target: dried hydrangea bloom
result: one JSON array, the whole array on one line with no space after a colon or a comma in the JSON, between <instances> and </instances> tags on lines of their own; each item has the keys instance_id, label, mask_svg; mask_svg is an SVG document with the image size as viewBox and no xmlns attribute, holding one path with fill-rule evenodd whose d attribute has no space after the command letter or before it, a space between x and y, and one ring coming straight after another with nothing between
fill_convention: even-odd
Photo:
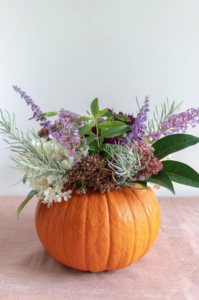
<instances>
[{"instance_id":1,"label":"dried hydrangea bloom","mask_svg":"<svg viewBox=\"0 0 199 300\"><path fill-rule=\"evenodd\" d=\"M143 180L148 178L152 176L153 175L155 175L163 169L163 165L159 159L155 156L151 148L151 147L146 146L144 143L137 143L138 153L141 155L143 155L140 162L141 162L141 165L145 165L149 157L150 156L151 156L150 160L144 169L140 171L136 174L136 180Z\"/></svg>"}]
</instances>

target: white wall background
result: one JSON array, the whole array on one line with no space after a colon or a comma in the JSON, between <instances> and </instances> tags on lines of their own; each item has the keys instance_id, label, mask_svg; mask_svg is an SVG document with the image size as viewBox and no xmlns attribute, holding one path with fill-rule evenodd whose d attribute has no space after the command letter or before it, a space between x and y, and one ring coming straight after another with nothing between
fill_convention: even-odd
<instances>
[{"instance_id":1,"label":"white wall background","mask_svg":"<svg viewBox=\"0 0 199 300\"><path fill-rule=\"evenodd\" d=\"M12 84L17 85L29 95L45 111L63 108L83 114L95 97L99 98L101 108L114 107L116 111L135 112L137 108L135 100L136 95L141 103L145 96L149 94L151 113L156 104L160 105L168 97L170 101L183 102L182 111L191 107L198 108L199 104L199 7L199 0L193 0L88 0L0 0L0 107L16 113L18 127L22 130L33 127L38 130L38 125L34 120L27 121L33 113L22 98L12 90ZM9 151L4 149L6 145L0 136L0 195L28 194L28 190L21 184L12 188L10 185L20 180L21 176L17 171L8 167L12 163L9 157ZM176 154L176 159L188 164L199 172L199 162L198 158L199 144ZM199 196L198 189L175 184L176 196ZM163 188L156 195L173 195ZM198 129L188 131L194 135L199 136L199 125Z\"/></svg>"}]
</instances>

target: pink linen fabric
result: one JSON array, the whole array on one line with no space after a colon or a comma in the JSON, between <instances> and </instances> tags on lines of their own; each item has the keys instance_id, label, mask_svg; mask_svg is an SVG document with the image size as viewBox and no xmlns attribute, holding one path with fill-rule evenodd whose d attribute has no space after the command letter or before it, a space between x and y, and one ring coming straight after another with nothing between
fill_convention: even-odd
<instances>
[{"instance_id":1,"label":"pink linen fabric","mask_svg":"<svg viewBox=\"0 0 199 300\"><path fill-rule=\"evenodd\" d=\"M159 300L199 300L199 197L192 198L164 197L159 198L162 215L161 228L157 239L148 253L141 259L130 266L122 270L98 273L83 272L71 269L55 261L45 250L38 239L34 224L34 215L37 199L32 199L22 212L17 222L16 212L19 205L25 198L21 196L6 196L0 198L0 299L7 300L28 299L55 300L70 299L87 300L91 299L140 300L150 299Z\"/></svg>"}]
</instances>

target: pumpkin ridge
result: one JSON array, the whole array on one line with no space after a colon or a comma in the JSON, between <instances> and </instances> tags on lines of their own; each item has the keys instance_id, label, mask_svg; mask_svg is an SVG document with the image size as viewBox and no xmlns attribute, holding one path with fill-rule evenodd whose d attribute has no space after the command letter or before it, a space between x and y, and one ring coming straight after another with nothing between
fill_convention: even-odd
<instances>
[{"instance_id":1,"label":"pumpkin ridge","mask_svg":"<svg viewBox=\"0 0 199 300\"><path fill-rule=\"evenodd\" d=\"M130 204L129 203L128 198L126 198L128 205L132 214L134 225L134 244L132 254L132 258L131 256L130 263L129 262L128 266L131 265L132 259L133 261L133 256L135 251L136 237L136 226L135 217L132 209L131 208Z\"/></svg>"},{"instance_id":2,"label":"pumpkin ridge","mask_svg":"<svg viewBox=\"0 0 199 300\"><path fill-rule=\"evenodd\" d=\"M56 222L56 225L55 232L57 236L58 226L58 222ZM57 238L56 240L56 245L57 243Z\"/></svg>"},{"instance_id":3,"label":"pumpkin ridge","mask_svg":"<svg viewBox=\"0 0 199 300\"><path fill-rule=\"evenodd\" d=\"M66 210L64 219L63 234L63 245L65 257L66 264L69 268L70 267L70 263L69 265L67 257L66 253L65 244L64 242L65 238L64 240L65 235L66 223L67 212L71 202L71 200L67 200L69 201L69 203Z\"/></svg>"},{"instance_id":4,"label":"pumpkin ridge","mask_svg":"<svg viewBox=\"0 0 199 300\"><path fill-rule=\"evenodd\" d=\"M150 241L151 237L151 233L150 222L148 214L145 208L145 206L139 197L138 195L138 198L142 205L144 209L145 213L147 217L148 226L149 230L149 238L147 246L142 256L146 254L148 252L149 248ZM149 196L147 194L144 196Z\"/></svg>"},{"instance_id":5,"label":"pumpkin ridge","mask_svg":"<svg viewBox=\"0 0 199 300\"><path fill-rule=\"evenodd\" d=\"M154 196L154 193L150 187L148 188L150 193L150 194ZM147 247L147 251L145 252L149 252L148 251L151 247L151 245L148 249L148 247L150 244L150 239L149 240L149 245ZM148 193L146 193L146 196L151 199L153 198L149 197ZM160 218L159 217L162 215L159 214L158 220L159 218L159 222L160 222ZM153 207L154 205L154 200L152 200L152 201ZM156 237L153 242L154 242L157 237L157 233L156 236ZM157 203L158 201L156 197ZM151 237L153 235L149 236ZM159 208L159 203L158 206ZM157 210L157 205L156 208ZM154 211L154 207L153 208ZM154 233L153 234L154 236Z\"/></svg>"},{"instance_id":6,"label":"pumpkin ridge","mask_svg":"<svg viewBox=\"0 0 199 300\"><path fill-rule=\"evenodd\" d=\"M104 193L106 198L107 206L108 210L107 208L108 214L109 228L109 235L110 239L109 242L110 240L109 245L109 253L106 265L106 269L107 269L110 255L111 251L110 252L111 248L111 232L110 217L109 209L108 200L107 193Z\"/></svg>"},{"instance_id":7,"label":"pumpkin ridge","mask_svg":"<svg viewBox=\"0 0 199 300\"><path fill-rule=\"evenodd\" d=\"M41 204L39 200L37 203L35 214L35 224L37 232L39 239L40 239L38 231L39 230L38 226L39 216L41 215L38 215L39 211L39 207L41 211L40 205L41 207Z\"/></svg>"},{"instance_id":8,"label":"pumpkin ridge","mask_svg":"<svg viewBox=\"0 0 199 300\"><path fill-rule=\"evenodd\" d=\"M159 214L158 219L160 223L161 221L161 211L159 205L158 199L155 200L157 200L159 209L157 210L159 210ZM150 191L151 195L153 192L151 188ZM159 233L159 230L158 231Z\"/></svg>"},{"instance_id":9,"label":"pumpkin ridge","mask_svg":"<svg viewBox=\"0 0 199 300\"><path fill-rule=\"evenodd\" d=\"M147 246L142 255L140 258L146 253L147 253L147 251L150 241L150 237L151 233L150 228L148 214L147 215L146 210L139 196L136 192L137 191L133 191L130 187L131 192L135 195L141 204L145 213L145 214L147 217L147 221L149 232L149 236Z\"/></svg>"},{"instance_id":10,"label":"pumpkin ridge","mask_svg":"<svg viewBox=\"0 0 199 300\"><path fill-rule=\"evenodd\" d=\"M39 226L38 225L39 224L41 217L42 211L44 207L44 205L41 206L43 207L41 207L37 222L38 233L39 238L42 243L41 238L41 228L43 227ZM40 201L40 207L41 205L42 201L41 203ZM40 231L39 229L40 227Z\"/></svg>"},{"instance_id":11,"label":"pumpkin ridge","mask_svg":"<svg viewBox=\"0 0 199 300\"><path fill-rule=\"evenodd\" d=\"M88 210L89 194L90 193L87 193L87 197L88 197L86 210L85 223L85 261L86 269L88 272L88 268L87 265L88 267L87 260L87 253L86 249L87 251L86 237L87 229L86 231L87 227L87 224Z\"/></svg>"},{"instance_id":12,"label":"pumpkin ridge","mask_svg":"<svg viewBox=\"0 0 199 300\"><path fill-rule=\"evenodd\" d=\"M49 215L48 215L47 230L47 236L46 237L48 249L49 254L53 257L55 256L50 253L52 253L50 249L49 236L49 225L51 218L52 213L56 210L52 209L53 208L51 205L51 210Z\"/></svg>"}]
</instances>

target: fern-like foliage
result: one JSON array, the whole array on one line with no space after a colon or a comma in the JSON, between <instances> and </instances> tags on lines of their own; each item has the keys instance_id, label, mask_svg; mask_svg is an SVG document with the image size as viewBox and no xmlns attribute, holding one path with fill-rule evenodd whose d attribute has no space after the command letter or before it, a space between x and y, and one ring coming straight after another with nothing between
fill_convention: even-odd
<instances>
[{"instance_id":1,"label":"fern-like foliage","mask_svg":"<svg viewBox=\"0 0 199 300\"><path fill-rule=\"evenodd\" d=\"M47 156L46 152L45 152L41 138L36 134L34 130L28 131L25 135L16 128L15 115L13 112L13 120L11 120L10 114L6 110L4 115L0 108L1 121L0 119L0 133L11 140L11 142L5 139L3 140L9 144L9 149L18 155L10 158L17 164L14 168L25 172L25 174L21 180L17 184L22 181L24 181L28 178L31 178L30 187L34 178L36 178L47 175L53 175L56 182L61 181L66 174L66 170L61 167L60 163L51 157ZM38 140L41 148L40 154L38 151L37 148L37 142ZM32 143L32 139L30 137L30 132L35 140L35 147Z\"/></svg>"}]
</instances>

